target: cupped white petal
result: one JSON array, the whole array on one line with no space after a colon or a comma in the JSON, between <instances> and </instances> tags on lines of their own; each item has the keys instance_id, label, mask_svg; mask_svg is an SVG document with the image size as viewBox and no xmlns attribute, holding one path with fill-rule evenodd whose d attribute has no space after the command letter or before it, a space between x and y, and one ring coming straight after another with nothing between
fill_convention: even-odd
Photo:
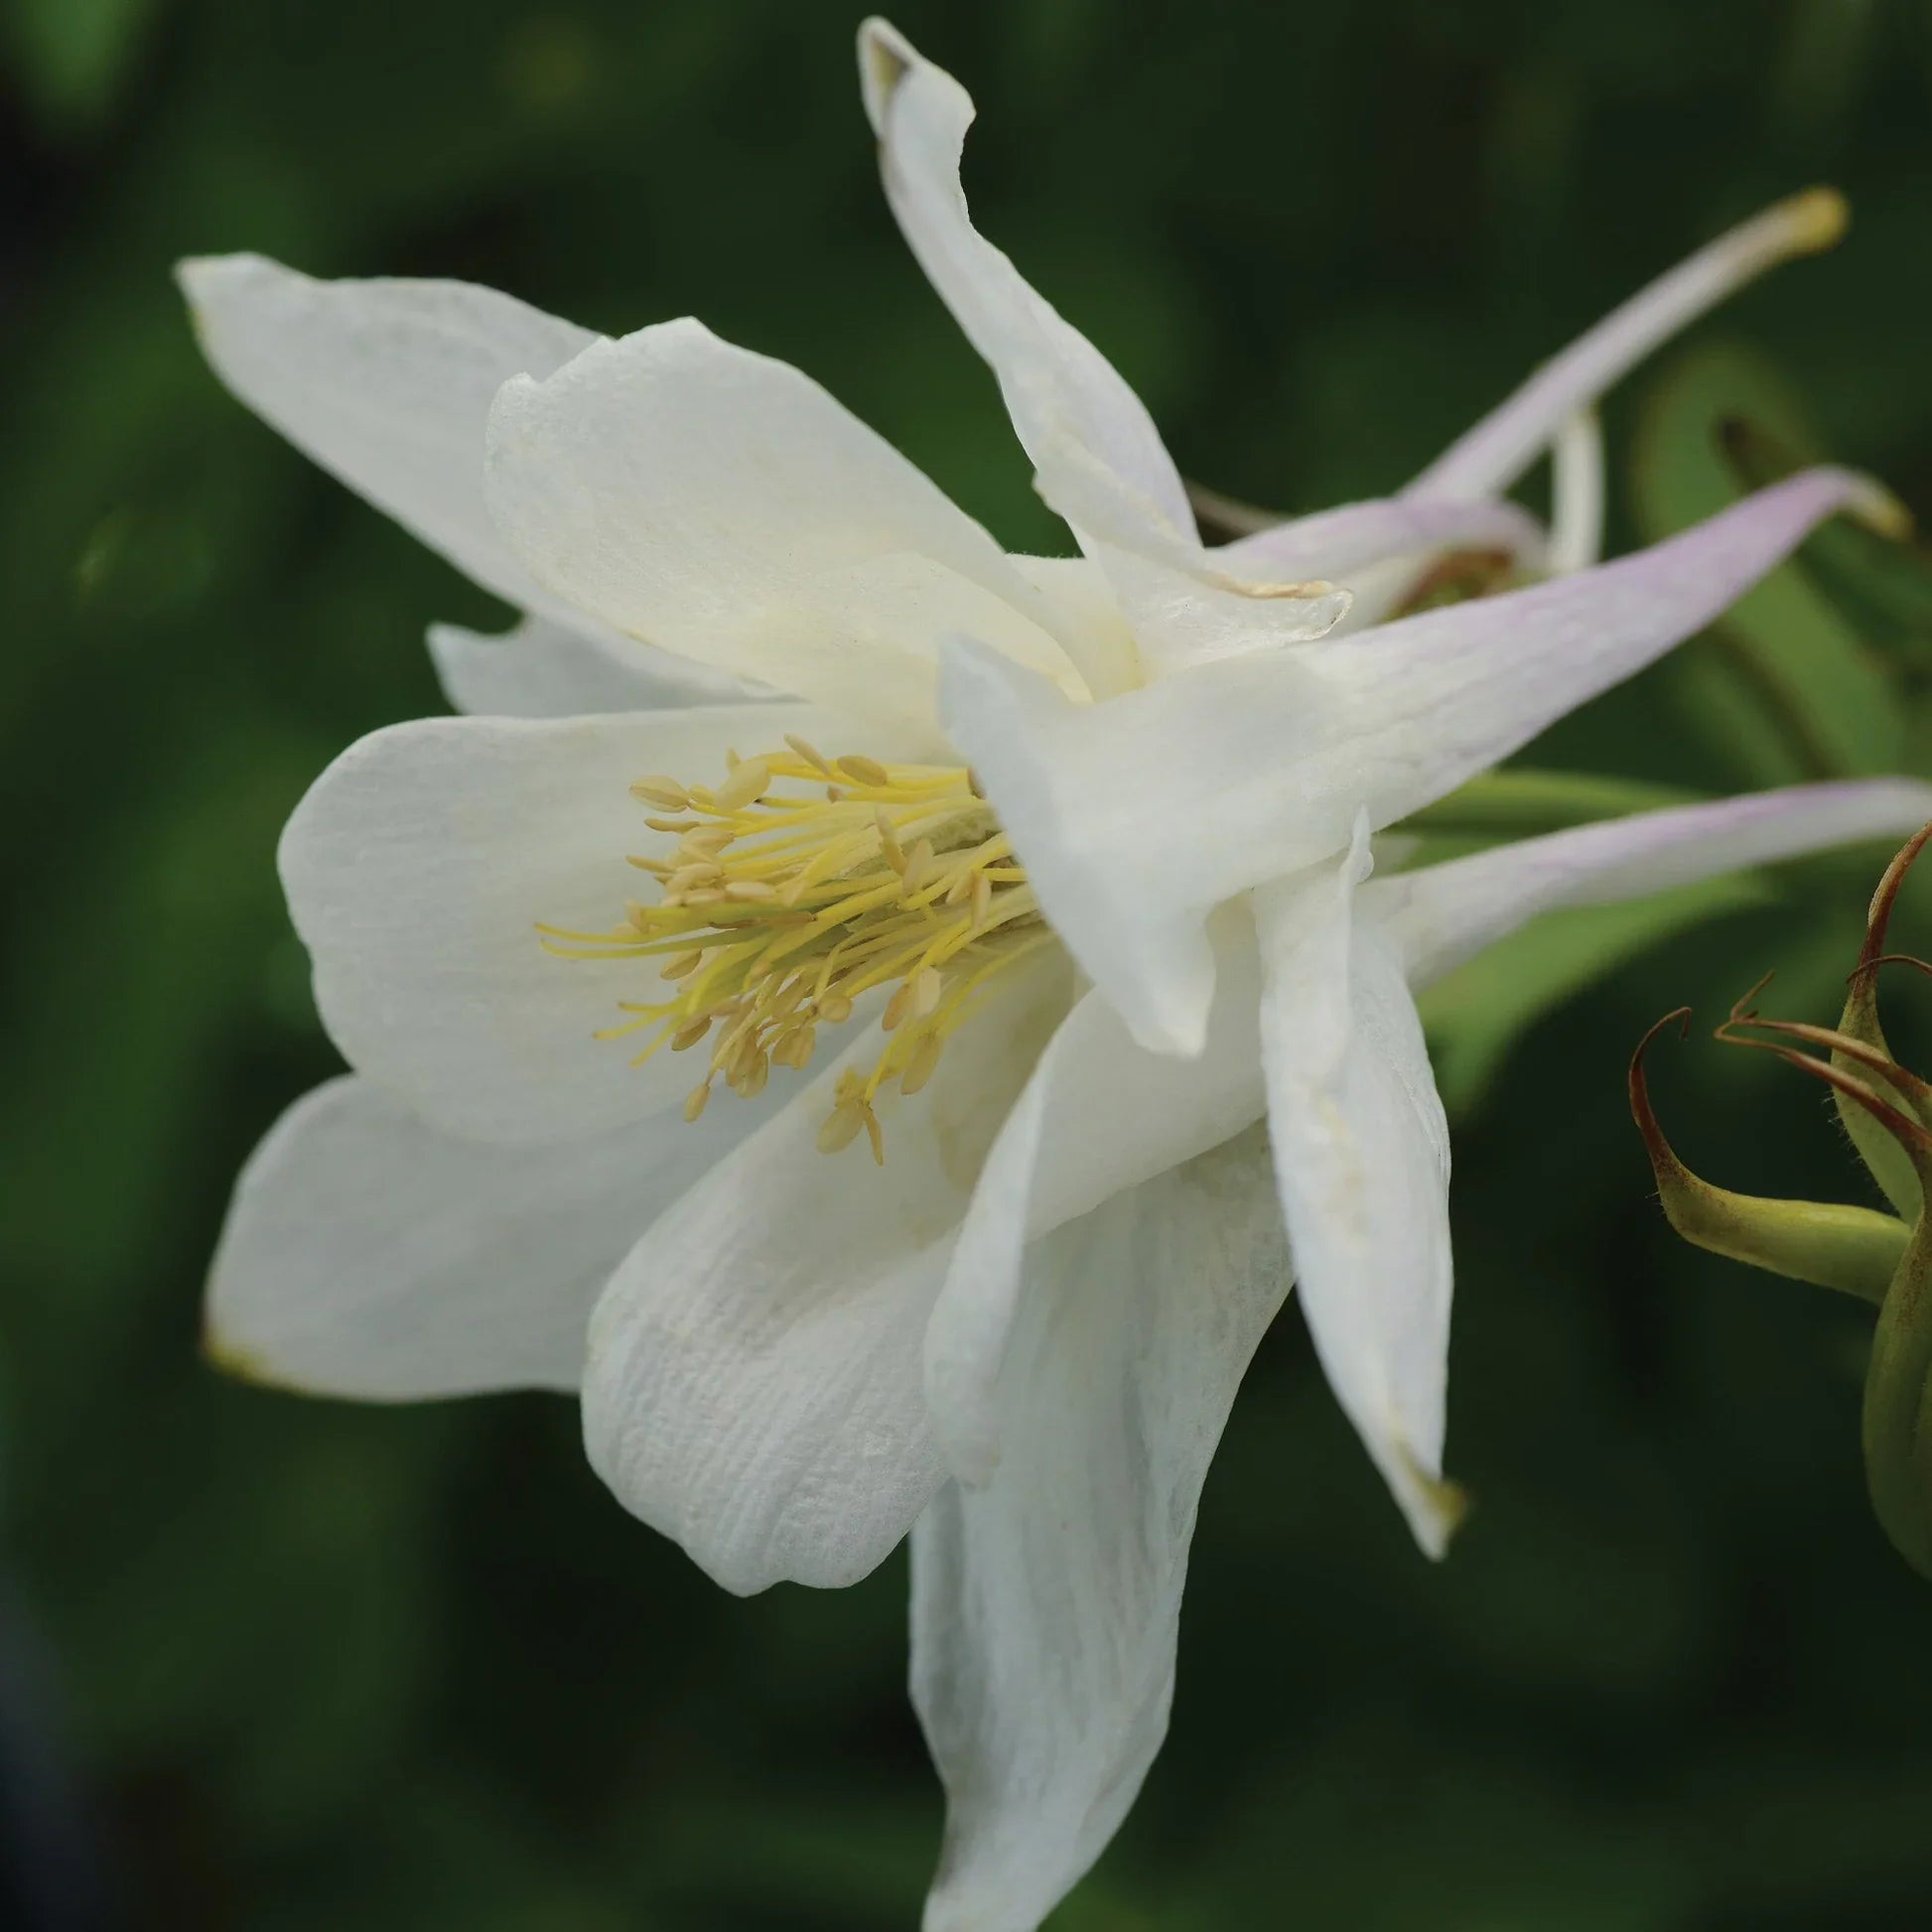
<instances>
[{"instance_id":1,"label":"cupped white petal","mask_svg":"<svg viewBox=\"0 0 1932 1932\"><path fill-rule=\"evenodd\" d=\"M1203 1480L1243 1373L1288 1291L1287 1260L1259 1129L1071 1222L1032 1250L1026 1300L1003 1389L1005 1457L990 1483L972 1490L948 1483L912 1531L912 1690L948 1797L944 1850L923 1919L926 1932L1032 1932L1104 1849L1138 1792L1167 1727L1186 1561Z\"/></svg>"},{"instance_id":2,"label":"cupped white petal","mask_svg":"<svg viewBox=\"0 0 1932 1932\"><path fill-rule=\"evenodd\" d=\"M699 666L660 651L615 651L578 630L543 618L528 618L507 632L491 636L443 622L429 627L428 645L441 685L453 708L468 715L544 718L646 711L717 702L725 680Z\"/></svg>"},{"instance_id":3,"label":"cupped white petal","mask_svg":"<svg viewBox=\"0 0 1932 1932\"><path fill-rule=\"evenodd\" d=\"M651 1220L759 1120L756 1110L715 1109L693 1128L675 1116L541 1149L511 1149L461 1140L429 1125L394 1097L357 1076L344 1076L304 1096L274 1126L241 1172L213 1263L207 1299L207 1349L223 1367L282 1387L368 1400L413 1400L510 1388L578 1389L590 1310L613 1270Z\"/></svg>"},{"instance_id":4,"label":"cupped white petal","mask_svg":"<svg viewBox=\"0 0 1932 1932\"><path fill-rule=\"evenodd\" d=\"M985 533L922 475L808 377L783 363L724 343L695 321L680 320L593 345L546 380L516 379L500 389L488 421L488 501L506 537L539 581L615 628L716 668L930 737L936 641L952 626L972 627L1019 660L1077 689L1079 679L1047 630L1052 611Z\"/></svg>"},{"instance_id":5,"label":"cupped white petal","mask_svg":"<svg viewBox=\"0 0 1932 1932\"><path fill-rule=\"evenodd\" d=\"M1719 875L1862 840L1902 838L1932 818L1932 785L1902 778L1819 783L1636 814L1496 847L1458 860L1367 883L1362 892L1364 909L1402 950L1411 986L1420 990L1538 914L1558 907L1636 897Z\"/></svg>"},{"instance_id":6,"label":"cupped white petal","mask_svg":"<svg viewBox=\"0 0 1932 1932\"><path fill-rule=\"evenodd\" d=\"M925 1381L933 1428L952 1472L970 1484L987 1481L1001 1458L1004 1404L1001 1376L1025 1290L1027 1245L1127 1190L1219 1145L1262 1116L1264 1106L1256 1020L1260 983L1252 921L1245 906L1233 903L1219 913L1212 929L1221 969L1204 1051L1195 1060L1146 1052L1098 992L1084 995L1056 1030L987 1157L925 1336Z\"/></svg>"},{"instance_id":7,"label":"cupped white petal","mask_svg":"<svg viewBox=\"0 0 1932 1932\"><path fill-rule=\"evenodd\" d=\"M1355 888L1368 872L1368 818L1360 814L1351 847L1336 874L1268 886L1253 895L1264 976L1260 1026L1270 1141L1306 1319L1328 1380L1430 1556L1442 1555L1454 1522L1453 1494L1442 1480L1451 1271L1448 1202L1449 1133L1399 950L1354 906Z\"/></svg>"},{"instance_id":8,"label":"cupped white petal","mask_svg":"<svg viewBox=\"0 0 1932 1932\"><path fill-rule=\"evenodd\" d=\"M863 1143L828 1157L815 1148L841 1066L870 1062L882 1043L873 1033L672 1207L622 1262L594 1315L584 1393L586 1445L593 1464L629 1511L674 1539L724 1587L746 1593L784 1580L835 1587L862 1578L893 1550L942 1479L921 1391L920 1339L982 1158L1069 995L1065 961L1021 966L942 1056L930 1081L912 1098L881 1097L886 1167L876 1168Z\"/></svg>"},{"instance_id":9,"label":"cupped white petal","mask_svg":"<svg viewBox=\"0 0 1932 1932\"><path fill-rule=\"evenodd\" d=\"M1505 401L1463 435L1409 486L1417 494L1481 497L1507 487L1550 444L1560 428L1664 342L1770 267L1832 245L1843 231L1848 213L1843 199L1832 190L1814 189L1781 203L1724 234L1637 294L1538 370Z\"/></svg>"},{"instance_id":10,"label":"cupped white petal","mask_svg":"<svg viewBox=\"0 0 1932 1932\"><path fill-rule=\"evenodd\" d=\"M948 656L941 703L953 740L975 766L1053 923L1085 970L1151 1050L1198 1051L1211 996L1214 962L1201 928L1207 909L1232 894L1313 863L1347 844L1354 809L1364 802L1379 829L1508 756L1556 718L1638 671L1709 621L1841 504L1882 514L1873 484L1846 472L1821 468L1792 478L1650 549L1520 591L1436 610L1370 629L1331 649L1263 652L1197 667L1100 706L1076 706L992 653L962 643Z\"/></svg>"},{"instance_id":11,"label":"cupped white petal","mask_svg":"<svg viewBox=\"0 0 1932 1932\"><path fill-rule=\"evenodd\" d=\"M1327 585L1240 577L1200 544L1186 490L1143 403L1098 349L1035 291L1005 254L975 231L959 178L963 145L976 110L955 78L921 57L895 28L874 18L860 29L860 69L868 112L879 139L883 180L894 213L926 275L1000 384L1017 435L1035 467L1037 486L1108 574L1152 671L1265 643L1304 641L1329 630L1347 609L1347 594Z\"/></svg>"},{"instance_id":12,"label":"cupped white petal","mask_svg":"<svg viewBox=\"0 0 1932 1932\"><path fill-rule=\"evenodd\" d=\"M356 743L323 773L289 820L278 855L293 919L313 958L316 997L326 1028L350 1064L455 1134L509 1143L565 1138L637 1120L680 1099L693 1079L687 1062L666 1052L632 1068L630 1046L594 1035L622 1019L617 1003L661 993L653 960L561 959L543 948L538 922L589 933L611 931L644 881L625 856L658 853L670 840L647 829L629 783L656 772L709 781L722 776L728 748L751 755L801 729L820 742L891 754L858 728L805 706L725 706L562 720L439 718L390 727Z\"/></svg>"}]
</instances>

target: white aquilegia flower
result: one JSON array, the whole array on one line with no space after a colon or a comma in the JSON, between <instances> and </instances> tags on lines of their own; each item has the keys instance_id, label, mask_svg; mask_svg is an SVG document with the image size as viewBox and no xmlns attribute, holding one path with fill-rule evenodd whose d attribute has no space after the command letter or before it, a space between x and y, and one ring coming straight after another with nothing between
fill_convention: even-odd
<instances>
[{"instance_id":1,"label":"white aquilegia flower","mask_svg":"<svg viewBox=\"0 0 1932 1932\"><path fill-rule=\"evenodd\" d=\"M1605 822L1428 868L1371 877L1372 838L1703 626L1835 508L1885 513L1874 486L1836 469L1805 472L1667 543L1596 568L1591 399L1660 338L1767 264L1831 238L1837 202L1801 196L1710 246L1552 362L1404 492L1204 547L1172 460L1120 375L971 226L957 175L969 99L883 24L863 33L864 82L892 206L919 261L995 373L1043 494L1078 538L1079 558L1014 557L805 376L680 320L603 341L484 290L432 282L317 283L253 257L190 263L183 275L210 359L241 397L321 461L528 616L508 640L433 636L457 716L376 732L325 772L288 825L280 864L327 1027L352 1067L278 1122L243 1173L213 1272L208 1319L216 1353L264 1379L384 1400L531 1386L581 1391L589 1457L619 1497L734 1590L853 1582L912 1533L914 1691L951 1814L926 1923L937 1932L1026 1932L1088 1867L1130 1805L1166 1727L1187 1548L1205 1470L1245 1365L1296 1277L1322 1365L1426 1550L1442 1550L1454 1505L1441 1466L1450 1279L1447 1137L1413 998L1418 988L1543 908L1637 894L1843 840L1902 834L1932 813L1932 790L1902 780L1820 785ZM1509 551L1532 587L1400 617L1436 558L1472 545ZM1560 505L1550 536L1499 493L1555 443Z\"/></svg>"}]
</instances>

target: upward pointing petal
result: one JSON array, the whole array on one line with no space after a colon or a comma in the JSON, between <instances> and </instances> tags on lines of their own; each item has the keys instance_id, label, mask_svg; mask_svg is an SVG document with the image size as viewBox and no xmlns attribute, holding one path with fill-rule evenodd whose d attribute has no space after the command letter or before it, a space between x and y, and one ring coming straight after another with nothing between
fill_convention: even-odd
<instances>
[{"instance_id":1,"label":"upward pointing petal","mask_svg":"<svg viewBox=\"0 0 1932 1932\"><path fill-rule=\"evenodd\" d=\"M1143 404L1103 355L1029 285L1009 258L973 229L959 175L964 138L976 113L971 98L952 76L920 56L888 22L872 18L860 32L861 76L868 114L881 143L881 165L889 201L920 265L1000 382L1021 441L1037 467L1050 502L1059 484L1090 471L1090 486L1113 493L1134 522L1151 521L1192 539L1195 530L1184 487Z\"/></svg>"},{"instance_id":2,"label":"upward pointing petal","mask_svg":"<svg viewBox=\"0 0 1932 1932\"><path fill-rule=\"evenodd\" d=\"M1263 642L1301 641L1325 633L1347 610L1348 595L1329 584L1238 579L1200 543L1184 486L1144 405L1100 351L1034 290L1007 256L974 229L959 177L963 142L976 110L953 76L923 59L894 27L874 18L860 29L860 66L866 105L881 146L881 166L889 202L922 269L997 378L1019 439L1035 467L1038 488L1112 580L1153 669Z\"/></svg>"},{"instance_id":3,"label":"upward pointing petal","mask_svg":"<svg viewBox=\"0 0 1932 1932\"><path fill-rule=\"evenodd\" d=\"M1410 485L1410 493L1466 497L1489 494L1507 487L1550 443L1565 420L1587 407L1662 343L1771 266L1831 246L1843 232L1849 214L1842 195L1819 187L1786 200L1724 234L1634 296L1540 369L1503 403L1463 435Z\"/></svg>"}]
</instances>

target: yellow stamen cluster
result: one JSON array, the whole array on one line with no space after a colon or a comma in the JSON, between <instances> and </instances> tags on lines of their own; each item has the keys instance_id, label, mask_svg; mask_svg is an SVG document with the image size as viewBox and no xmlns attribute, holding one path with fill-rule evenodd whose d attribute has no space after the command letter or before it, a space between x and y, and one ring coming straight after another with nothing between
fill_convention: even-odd
<instances>
[{"instance_id":1,"label":"yellow stamen cluster","mask_svg":"<svg viewBox=\"0 0 1932 1932\"><path fill-rule=\"evenodd\" d=\"M647 1036L631 1062L709 1042L709 1068L684 1105L687 1120L699 1117L717 1080L748 1099L764 1088L772 1065L802 1070L814 1052L819 1029L845 1023L865 996L890 986L879 1021L890 1039L867 1074L845 1070L817 1146L832 1154L867 1134L875 1159L883 1162L883 1136L874 1101L889 1081L912 1095L930 1078L948 1036L979 1003L991 978L1051 938L1006 836L964 767L884 763L859 754L829 759L795 736L783 752L730 759L723 781L710 787L652 774L630 786L651 829L677 837L668 854L628 860L662 886L656 903L627 902L622 923L603 934L540 926L547 949L565 958L655 958L670 989L663 999L619 1002L626 1017L599 1037Z\"/></svg>"}]
</instances>

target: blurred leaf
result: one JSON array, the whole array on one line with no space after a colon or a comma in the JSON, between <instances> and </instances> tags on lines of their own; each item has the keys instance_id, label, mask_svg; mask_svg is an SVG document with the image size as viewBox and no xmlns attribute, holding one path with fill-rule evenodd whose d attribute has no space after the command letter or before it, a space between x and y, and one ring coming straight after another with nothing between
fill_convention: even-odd
<instances>
[{"instance_id":1,"label":"blurred leaf","mask_svg":"<svg viewBox=\"0 0 1932 1932\"><path fill-rule=\"evenodd\" d=\"M1755 783L1896 770L1903 759L1898 693L1881 662L1796 564L1776 570L1734 604L1708 637L1684 647L1672 669L1677 700L1702 728L1713 753L1740 778ZM1739 422L1775 439L1795 462L1815 461L1816 441L1783 381L1765 359L1733 345L1718 345L1678 356L1650 388L1632 459L1632 495L1644 539L1656 542L1721 510L1743 493L1725 445Z\"/></svg>"},{"instance_id":2,"label":"blurred leaf","mask_svg":"<svg viewBox=\"0 0 1932 1932\"><path fill-rule=\"evenodd\" d=\"M1451 1115L1477 1108L1508 1049L1539 1018L1641 951L1698 922L1767 901L1774 891L1761 877L1741 874L1686 886L1621 903L1567 908L1542 915L1430 988L1420 1002L1440 1090Z\"/></svg>"},{"instance_id":3,"label":"blurred leaf","mask_svg":"<svg viewBox=\"0 0 1932 1932\"><path fill-rule=\"evenodd\" d=\"M162 0L7 0L6 24L17 68L36 108L52 128L64 133L85 131L104 119L133 68L145 33Z\"/></svg>"}]
</instances>

